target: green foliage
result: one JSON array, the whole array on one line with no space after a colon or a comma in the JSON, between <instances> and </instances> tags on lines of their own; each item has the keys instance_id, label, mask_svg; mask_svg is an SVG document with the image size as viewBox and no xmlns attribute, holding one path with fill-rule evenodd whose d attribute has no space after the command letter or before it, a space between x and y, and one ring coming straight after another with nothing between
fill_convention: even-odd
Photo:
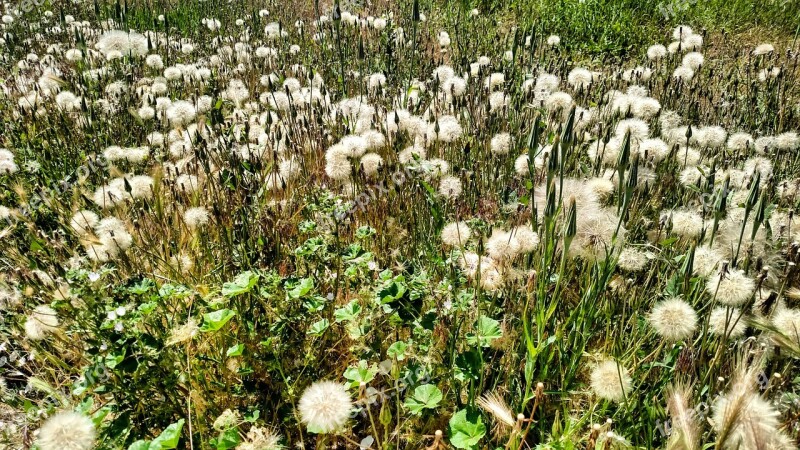
<instances>
[{"instance_id":1,"label":"green foliage","mask_svg":"<svg viewBox=\"0 0 800 450\"><path fill-rule=\"evenodd\" d=\"M481 439L486 433L486 427L483 422L481 417L475 410L462 409L454 414L449 421L450 437L453 446L460 449L476 449Z\"/></svg>"},{"instance_id":2,"label":"green foliage","mask_svg":"<svg viewBox=\"0 0 800 450\"><path fill-rule=\"evenodd\" d=\"M409 409L414 414L420 414L425 409L435 409L443 399L442 391L434 385L427 384L419 386L414 389L413 395L407 397L404 403L405 407Z\"/></svg>"}]
</instances>

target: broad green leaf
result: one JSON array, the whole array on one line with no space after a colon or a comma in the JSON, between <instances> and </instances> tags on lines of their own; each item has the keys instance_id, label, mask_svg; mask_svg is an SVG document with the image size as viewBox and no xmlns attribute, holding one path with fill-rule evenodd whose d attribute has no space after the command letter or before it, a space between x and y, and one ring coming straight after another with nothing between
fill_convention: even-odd
<instances>
[{"instance_id":1,"label":"broad green leaf","mask_svg":"<svg viewBox=\"0 0 800 450\"><path fill-rule=\"evenodd\" d=\"M378 372L378 368L374 364L370 366L366 360L360 360L357 366L351 366L346 369L343 376L352 382L348 385L351 387L357 387L362 383L368 383L373 380L375 376Z\"/></svg>"},{"instance_id":2,"label":"broad green leaf","mask_svg":"<svg viewBox=\"0 0 800 450\"><path fill-rule=\"evenodd\" d=\"M178 422L170 425L156 438L151 442L148 450L168 450L177 448L180 438L182 428L184 424L184 419L180 419Z\"/></svg>"},{"instance_id":3,"label":"broad green leaf","mask_svg":"<svg viewBox=\"0 0 800 450\"><path fill-rule=\"evenodd\" d=\"M249 292L257 283L259 279L259 275L251 271L245 271L235 277L234 281L223 283L222 294L227 297L231 297L243 294Z\"/></svg>"},{"instance_id":4,"label":"broad green leaf","mask_svg":"<svg viewBox=\"0 0 800 450\"><path fill-rule=\"evenodd\" d=\"M220 310L204 314L204 320L200 330L206 332L211 331L216 331L220 329L232 318L237 314L229 309L222 309Z\"/></svg>"},{"instance_id":5,"label":"broad green leaf","mask_svg":"<svg viewBox=\"0 0 800 450\"><path fill-rule=\"evenodd\" d=\"M323 319L319 321L312 324L307 333L311 335L321 335L331 325L327 319Z\"/></svg>"},{"instance_id":6,"label":"broad green leaf","mask_svg":"<svg viewBox=\"0 0 800 450\"><path fill-rule=\"evenodd\" d=\"M478 444L486 432L486 427L483 423L481 417L477 412L464 409L457 412L449 421L450 435L451 444L455 447L461 449L474 449L478 448Z\"/></svg>"},{"instance_id":7,"label":"broad green leaf","mask_svg":"<svg viewBox=\"0 0 800 450\"><path fill-rule=\"evenodd\" d=\"M149 450L150 445L150 441L138 440L130 445L127 450Z\"/></svg>"},{"instance_id":8,"label":"broad green leaf","mask_svg":"<svg viewBox=\"0 0 800 450\"><path fill-rule=\"evenodd\" d=\"M241 441L237 428L231 428L220 433L220 435L216 438L215 442L211 442L215 445L216 450L226 450L235 448Z\"/></svg>"},{"instance_id":9,"label":"broad green leaf","mask_svg":"<svg viewBox=\"0 0 800 450\"><path fill-rule=\"evenodd\" d=\"M408 397L403 404L414 414L419 414L424 408L433 409L440 403L443 397L441 390L437 386L429 384L416 387L413 394L414 395Z\"/></svg>"},{"instance_id":10,"label":"broad green leaf","mask_svg":"<svg viewBox=\"0 0 800 450\"><path fill-rule=\"evenodd\" d=\"M304 278L299 281L295 287L288 292L289 296L295 299L303 297L309 293L314 287L313 278Z\"/></svg>"},{"instance_id":11,"label":"broad green leaf","mask_svg":"<svg viewBox=\"0 0 800 450\"><path fill-rule=\"evenodd\" d=\"M408 347L408 344L402 341L399 341L392 344L387 350L387 356L391 358L395 358L399 361L405 360L405 354Z\"/></svg>"},{"instance_id":12,"label":"broad green leaf","mask_svg":"<svg viewBox=\"0 0 800 450\"><path fill-rule=\"evenodd\" d=\"M148 278L144 278L139 282L128 288L128 291L132 294L138 295L142 295L150 291L156 285L153 281Z\"/></svg>"},{"instance_id":13,"label":"broad green leaf","mask_svg":"<svg viewBox=\"0 0 800 450\"><path fill-rule=\"evenodd\" d=\"M480 316L476 325L476 333L467 335L467 340L470 345L478 345L482 347L486 347L490 346L492 341L502 337L502 331L500 327L500 323L496 320L482 315Z\"/></svg>"},{"instance_id":14,"label":"broad green leaf","mask_svg":"<svg viewBox=\"0 0 800 450\"><path fill-rule=\"evenodd\" d=\"M121 353L111 353L105 356L105 364L108 369L113 369L124 360L125 356L125 351L124 347Z\"/></svg>"},{"instance_id":15,"label":"broad green leaf","mask_svg":"<svg viewBox=\"0 0 800 450\"><path fill-rule=\"evenodd\" d=\"M242 355L242 354L244 350L244 344L240 343L230 347L226 352L226 357L238 356Z\"/></svg>"},{"instance_id":16,"label":"broad green leaf","mask_svg":"<svg viewBox=\"0 0 800 450\"><path fill-rule=\"evenodd\" d=\"M334 313L335 322L338 323L345 321L351 321L355 320L361 311L361 306L354 300L344 306L335 310Z\"/></svg>"}]
</instances>

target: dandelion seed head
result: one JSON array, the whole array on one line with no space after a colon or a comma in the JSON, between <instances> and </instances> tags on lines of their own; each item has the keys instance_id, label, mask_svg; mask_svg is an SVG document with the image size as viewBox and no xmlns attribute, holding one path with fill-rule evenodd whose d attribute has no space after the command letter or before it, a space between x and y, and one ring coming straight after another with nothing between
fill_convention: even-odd
<instances>
[{"instance_id":1,"label":"dandelion seed head","mask_svg":"<svg viewBox=\"0 0 800 450\"><path fill-rule=\"evenodd\" d=\"M716 299L720 303L727 306L740 306L749 300L755 292L755 283L753 279L746 276L742 270L734 269L729 269L727 273L723 273L719 272L709 277L706 286L707 293Z\"/></svg>"},{"instance_id":2,"label":"dandelion seed head","mask_svg":"<svg viewBox=\"0 0 800 450\"><path fill-rule=\"evenodd\" d=\"M680 66L674 70L673 75L674 78L685 82L691 81L694 76L695 72L692 68L684 66Z\"/></svg>"},{"instance_id":3,"label":"dandelion seed head","mask_svg":"<svg viewBox=\"0 0 800 450\"><path fill-rule=\"evenodd\" d=\"M183 217L184 221L189 228L194 230L199 228L207 224L209 220L210 216L208 210L202 207L193 207L187 209L184 213Z\"/></svg>"},{"instance_id":4,"label":"dandelion seed head","mask_svg":"<svg viewBox=\"0 0 800 450\"><path fill-rule=\"evenodd\" d=\"M448 224L442 229L441 236L442 241L445 245L453 247L461 247L468 241L472 233L472 232L466 222L453 222Z\"/></svg>"},{"instance_id":5,"label":"dandelion seed head","mask_svg":"<svg viewBox=\"0 0 800 450\"><path fill-rule=\"evenodd\" d=\"M59 322L56 311L47 305L39 305L29 314L25 322L24 327L25 334L28 339L36 341L44 339L48 335L58 330Z\"/></svg>"},{"instance_id":6,"label":"dandelion seed head","mask_svg":"<svg viewBox=\"0 0 800 450\"><path fill-rule=\"evenodd\" d=\"M679 341L689 339L693 335L697 328L698 316L694 309L686 302L679 298L670 298L657 304L650 313L649 318L649 322L658 335L669 341Z\"/></svg>"},{"instance_id":7,"label":"dandelion seed head","mask_svg":"<svg viewBox=\"0 0 800 450\"><path fill-rule=\"evenodd\" d=\"M746 324L743 317L740 319L741 311L737 308L728 308L722 306L714 308L709 317L709 324L710 332L716 335L721 336L728 335L731 339L735 339L744 335L746 328Z\"/></svg>"},{"instance_id":8,"label":"dandelion seed head","mask_svg":"<svg viewBox=\"0 0 800 450\"><path fill-rule=\"evenodd\" d=\"M490 145L491 152L497 155L504 155L508 153L510 149L511 145L511 137L509 133L501 133L492 137Z\"/></svg>"},{"instance_id":9,"label":"dandelion seed head","mask_svg":"<svg viewBox=\"0 0 800 450\"><path fill-rule=\"evenodd\" d=\"M502 88L505 83L505 77L504 73L500 72L496 72L491 74L485 78L484 83L484 87L490 90L494 90L498 88Z\"/></svg>"},{"instance_id":10,"label":"dandelion seed head","mask_svg":"<svg viewBox=\"0 0 800 450\"><path fill-rule=\"evenodd\" d=\"M455 98L463 96L466 92L467 88L467 82L464 78L453 76L441 84L441 89L448 97L451 96Z\"/></svg>"},{"instance_id":11,"label":"dandelion seed head","mask_svg":"<svg viewBox=\"0 0 800 450\"><path fill-rule=\"evenodd\" d=\"M96 438L96 433L93 421L88 417L80 413L68 411L64 411L56 414L46 420L38 432L37 443L41 450L90 450L94 445Z\"/></svg>"},{"instance_id":12,"label":"dandelion seed head","mask_svg":"<svg viewBox=\"0 0 800 450\"><path fill-rule=\"evenodd\" d=\"M341 429L346 423L349 417L352 406L351 398L344 385L330 381L322 381L314 383L305 390L298 403L298 410L301 416L301 420L312 429L321 433L331 433Z\"/></svg>"},{"instance_id":13,"label":"dandelion seed head","mask_svg":"<svg viewBox=\"0 0 800 450\"><path fill-rule=\"evenodd\" d=\"M436 124L432 124L428 126L428 135L433 139L445 142L452 142L461 137L463 130L457 118L453 116L448 115L437 118L439 132L437 133L435 129Z\"/></svg>"},{"instance_id":14,"label":"dandelion seed head","mask_svg":"<svg viewBox=\"0 0 800 450\"><path fill-rule=\"evenodd\" d=\"M776 50L775 49L773 45L768 43L762 43L755 47L752 53L755 56L759 56L768 54L772 53Z\"/></svg>"},{"instance_id":15,"label":"dandelion seed head","mask_svg":"<svg viewBox=\"0 0 800 450\"><path fill-rule=\"evenodd\" d=\"M661 110L661 104L656 99L648 97L637 97L631 101L630 109L634 116L637 118L645 120L652 118Z\"/></svg>"},{"instance_id":16,"label":"dandelion seed head","mask_svg":"<svg viewBox=\"0 0 800 450\"><path fill-rule=\"evenodd\" d=\"M672 223L672 231L679 236L686 239L690 239L699 236L703 229L704 223L702 216L695 212L683 209L662 213L665 215L669 215Z\"/></svg>"},{"instance_id":17,"label":"dandelion seed head","mask_svg":"<svg viewBox=\"0 0 800 450\"><path fill-rule=\"evenodd\" d=\"M457 177L453 176L446 176L441 179L438 190L439 194L448 199L453 200L460 196L462 192L462 183Z\"/></svg>"},{"instance_id":18,"label":"dandelion seed head","mask_svg":"<svg viewBox=\"0 0 800 450\"><path fill-rule=\"evenodd\" d=\"M703 148L707 147L710 148L720 148L725 145L727 136L727 131L723 128L719 126L709 126L705 127L701 127L694 130L690 142L693 144Z\"/></svg>"},{"instance_id":19,"label":"dandelion seed head","mask_svg":"<svg viewBox=\"0 0 800 450\"><path fill-rule=\"evenodd\" d=\"M558 112L564 112L569 111L573 104L572 96L565 92L555 92L548 96L545 100L544 105L551 113Z\"/></svg>"},{"instance_id":20,"label":"dandelion seed head","mask_svg":"<svg viewBox=\"0 0 800 450\"><path fill-rule=\"evenodd\" d=\"M625 134L629 133L632 140L642 141L648 138L649 134L649 125L644 121L640 119L623 119L616 125L615 132L616 136L620 139L624 138Z\"/></svg>"},{"instance_id":21,"label":"dandelion seed head","mask_svg":"<svg viewBox=\"0 0 800 450\"><path fill-rule=\"evenodd\" d=\"M361 157L360 161L361 167L365 175L369 177L374 177L383 166L384 162L382 157L375 153L368 153Z\"/></svg>"},{"instance_id":22,"label":"dandelion seed head","mask_svg":"<svg viewBox=\"0 0 800 450\"><path fill-rule=\"evenodd\" d=\"M685 39L695 33L691 27L684 25L679 25L673 29L672 37L676 40L681 40Z\"/></svg>"},{"instance_id":23,"label":"dandelion seed head","mask_svg":"<svg viewBox=\"0 0 800 450\"><path fill-rule=\"evenodd\" d=\"M682 64L684 67L688 67L695 71L696 71L704 64L705 60L704 56L698 52L689 52L684 56L682 60Z\"/></svg>"},{"instance_id":24,"label":"dandelion seed head","mask_svg":"<svg viewBox=\"0 0 800 450\"><path fill-rule=\"evenodd\" d=\"M793 342L800 343L800 310L788 308L782 308L775 311L775 312L772 318L772 323L777 330L779 332L793 341Z\"/></svg>"},{"instance_id":25,"label":"dandelion seed head","mask_svg":"<svg viewBox=\"0 0 800 450\"><path fill-rule=\"evenodd\" d=\"M630 391L632 386L632 381L626 369L615 361L611 360L607 360L597 365L592 371L590 377L590 384L593 391L599 398L616 402L621 402Z\"/></svg>"},{"instance_id":26,"label":"dandelion seed head","mask_svg":"<svg viewBox=\"0 0 800 450\"><path fill-rule=\"evenodd\" d=\"M512 239L516 240L518 248L520 253L529 253L533 251L538 247L540 240L538 234L532 230L530 224L516 227L511 230Z\"/></svg>"},{"instance_id":27,"label":"dandelion seed head","mask_svg":"<svg viewBox=\"0 0 800 450\"><path fill-rule=\"evenodd\" d=\"M592 72L586 69L582 68L573 68L569 73L567 78L568 82L573 88L578 89L585 89L590 86L594 79Z\"/></svg>"},{"instance_id":28,"label":"dandelion seed head","mask_svg":"<svg viewBox=\"0 0 800 450\"><path fill-rule=\"evenodd\" d=\"M483 289L488 292L494 292L501 288L505 281L503 274L495 265L492 261L488 261L484 264L482 261L481 267L480 280L480 284Z\"/></svg>"},{"instance_id":29,"label":"dandelion seed head","mask_svg":"<svg viewBox=\"0 0 800 450\"><path fill-rule=\"evenodd\" d=\"M398 154L398 159L401 164L409 164L414 163L416 158L425 159L427 155L427 153L424 147L415 145L407 147Z\"/></svg>"},{"instance_id":30,"label":"dandelion seed head","mask_svg":"<svg viewBox=\"0 0 800 450\"><path fill-rule=\"evenodd\" d=\"M526 152L526 154L520 155L515 161L514 168L515 172L518 176L523 177L529 175L529 156Z\"/></svg>"},{"instance_id":31,"label":"dandelion seed head","mask_svg":"<svg viewBox=\"0 0 800 450\"><path fill-rule=\"evenodd\" d=\"M743 169L747 176L752 177L757 172L758 172L763 182L771 177L773 170L773 165L771 159L764 157L755 156L746 160Z\"/></svg>"},{"instance_id":32,"label":"dandelion seed head","mask_svg":"<svg viewBox=\"0 0 800 450\"><path fill-rule=\"evenodd\" d=\"M695 248L693 264L693 269L699 276L707 277L717 272L717 270L724 257L719 251L708 246L703 245Z\"/></svg>"},{"instance_id":33,"label":"dandelion seed head","mask_svg":"<svg viewBox=\"0 0 800 450\"><path fill-rule=\"evenodd\" d=\"M649 47L647 51L647 56L649 60L655 61L659 60L667 55L667 50L665 46L658 44Z\"/></svg>"},{"instance_id":34,"label":"dandelion seed head","mask_svg":"<svg viewBox=\"0 0 800 450\"><path fill-rule=\"evenodd\" d=\"M748 133L742 132L737 132L730 135L727 141L727 148L736 151L746 151L750 147L754 145L754 139L752 135Z\"/></svg>"},{"instance_id":35,"label":"dandelion seed head","mask_svg":"<svg viewBox=\"0 0 800 450\"><path fill-rule=\"evenodd\" d=\"M625 247L620 253L617 263L617 266L624 270L631 272L638 272L644 269L649 261L649 256L646 252L630 247Z\"/></svg>"},{"instance_id":36,"label":"dandelion seed head","mask_svg":"<svg viewBox=\"0 0 800 450\"><path fill-rule=\"evenodd\" d=\"M71 228L80 236L83 236L91 232L94 227L98 224L99 218L97 214L89 210L82 210L75 213L72 217L70 224Z\"/></svg>"},{"instance_id":37,"label":"dandelion seed head","mask_svg":"<svg viewBox=\"0 0 800 450\"><path fill-rule=\"evenodd\" d=\"M800 137L797 132L785 132L780 134L775 137L775 147L780 150L787 151L791 151L797 149L800 145Z\"/></svg>"},{"instance_id":38,"label":"dandelion seed head","mask_svg":"<svg viewBox=\"0 0 800 450\"><path fill-rule=\"evenodd\" d=\"M104 56L108 57L108 55L116 52L121 55L143 56L147 54L148 48L147 38L145 36L135 32L128 32L120 30L112 30L106 32L100 37L94 47L101 52Z\"/></svg>"}]
</instances>

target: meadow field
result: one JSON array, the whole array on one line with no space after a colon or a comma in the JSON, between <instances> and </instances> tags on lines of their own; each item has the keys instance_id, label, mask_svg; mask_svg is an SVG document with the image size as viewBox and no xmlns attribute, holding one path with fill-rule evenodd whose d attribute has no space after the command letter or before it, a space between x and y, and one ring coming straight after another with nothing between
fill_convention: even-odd
<instances>
[{"instance_id":1,"label":"meadow field","mask_svg":"<svg viewBox=\"0 0 800 450\"><path fill-rule=\"evenodd\" d=\"M570 450L574 449L789 450L800 441L800 216L800 0L396 0L27 0L5 1L0 11L0 450L335 449L382 450Z\"/></svg>"}]
</instances>

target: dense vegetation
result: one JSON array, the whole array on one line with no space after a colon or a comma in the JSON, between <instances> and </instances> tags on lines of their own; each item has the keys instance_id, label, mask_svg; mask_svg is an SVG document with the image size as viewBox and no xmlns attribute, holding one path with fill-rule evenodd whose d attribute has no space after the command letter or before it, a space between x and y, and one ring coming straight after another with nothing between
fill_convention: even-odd
<instances>
[{"instance_id":1,"label":"dense vegetation","mask_svg":"<svg viewBox=\"0 0 800 450\"><path fill-rule=\"evenodd\" d=\"M800 355L800 219L795 217L800 181L800 51L797 1L638 2L630 0L347 3L153 2L97 2L32 2L4 5L0 72L0 378L0 448L75 449L239 448L504 449L642 448L793 449L800 433L800 379L794 379Z\"/></svg>"}]
</instances>

